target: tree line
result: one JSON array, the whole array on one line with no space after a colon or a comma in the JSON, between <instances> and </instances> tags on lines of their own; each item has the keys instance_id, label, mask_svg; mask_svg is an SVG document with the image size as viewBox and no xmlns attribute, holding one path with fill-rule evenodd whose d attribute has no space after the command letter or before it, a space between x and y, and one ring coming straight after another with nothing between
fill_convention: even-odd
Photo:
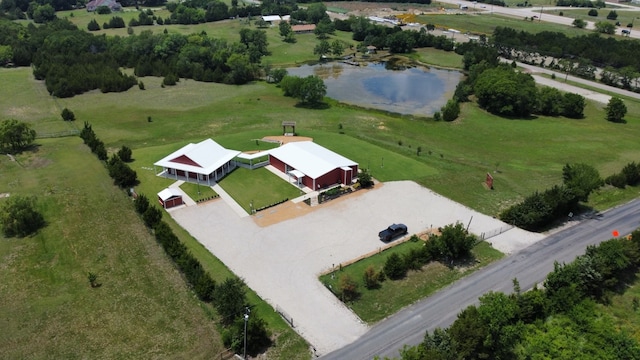
<instances>
[{"instance_id":1,"label":"tree line","mask_svg":"<svg viewBox=\"0 0 640 360\"><path fill-rule=\"evenodd\" d=\"M612 294L623 292L627 285L633 280L640 266L640 230L636 230L628 238L614 238L595 246L589 246L585 253L569 264L556 264L544 283L543 290L535 286L531 291L523 292L515 278L513 293L489 292L481 297L478 305L472 305L461 311L453 324L448 328L426 333L423 342L413 347L407 347L401 351L401 359L406 360L430 359L437 360L490 359L535 359L539 358L568 359L640 359L640 344L632 335L617 327L595 304L608 304ZM634 310L639 309L636 303Z\"/></svg>"},{"instance_id":2,"label":"tree line","mask_svg":"<svg viewBox=\"0 0 640 360\"><path fill-rule=\"evenodd\" d=\"M490 41L501 56L510 59L517 59L526 63L553 68L566 73L589 79L595 79L596 67L604 69L601 81L606 84L640 92L639 85L636 80L640 75L638 71L640 67L640 42L630 39L618 40L611 37L601 37L599 33L593 33L569 38L565 33L545 31L536 34L505 27L496 27Z\"/></svg>"},{"instance_id":3,"label":"tree line","mask_svg":"<svg viewBox=\"0 0 640 360\"><path fill-rule=\"evenodd\" d=\"M147 31L124 38L116 37L94 36L77 28L67 20L55 20L38 27L30 25L25 28L7 21L0 21L0 51L4 46L10 55L10 62L19 66L33 66L35 78L44 80L48 91L55 97L69 97L97 88L104 92L116 92L125 91L138 83L135 77L121 72L120 67L133 68L136 76L164 76L171 75L183 78L231 84L244 84L260 76L260 62L262 57L269 54L266 33L262 30L241 29L239 42L231 43L224 40L209 37L204 33L187 35L171 34L153 34Z\"/></svg>"}]
</instances>

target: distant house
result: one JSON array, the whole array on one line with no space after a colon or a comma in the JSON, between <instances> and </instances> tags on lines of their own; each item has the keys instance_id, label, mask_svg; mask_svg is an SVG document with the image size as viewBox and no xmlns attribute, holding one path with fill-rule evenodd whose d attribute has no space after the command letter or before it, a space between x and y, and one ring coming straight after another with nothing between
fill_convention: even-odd
<instances>
[{"instance_id":1,"label":"distant house","mask_svg":"<svg viewBox=\"0 0 640 360\"><path fill-rule=\"evenodd\" d=\"M366 47L367 51L367 54L376 54L377 50L376 46L370 45Z\"/></svg>"},{"instance_id":2,"label":"distant house","mask_svg":"<svg viewBox=\"0 0 640 360\"><path fill-rule=\"evenodd\" d=\"M208 139L196 144L191 143L172 153L154 164L162 169L158 175L178 180L201 182L211 185L219 180L236 168L237 164L235 158L242 152L226 149L211 139Z\"/></svg>"},{"instance_id":3,"label":"distant house","mask_svg":"<svg viewBox=\"0 0 640 360\"><path fill-rule=\"evenodd\" d=\"M270 165L287 174L296 178L299 184L303 184L309 188L315 190L336 184L343 184L350 185L357 176L358 170L358 164L355 162L317 144L310 141L303 141L301 142L291 142L274 149L269 150L269 159Z\"/></svg>"},{"instance_id":4,"label":"distant house","mask_svg":"<svg viewBox=\"0 0 640 360\"><path fill-rule=\"evenodd\" d=\"M122 11L122 7L120 3L119 3L115 0L93 0L88 3L87 2L86 8L88 12L93 12L94 10L95 12L98 7L105 6L109 8L112 12L117 12Z\"/></svg>"},{"instance_id":5,"label":"distant house","mask_svg":"<svg viewBox=\"0 0 640 360\"><path fill-rule=\"evenodd\" d=\"M292 27L292 31L297 34L308 33L312 33L315 31L316 25L314 24L307 24L303 25L293 25Z\"/></svg>"},{"instance_id":6,"label":"distant house","mask_svg":"<svg viewBox=\"0 0 640 360\"><path fill-rule=\"evenodd\" d=\"M273 24L278 23L282 20L280 16L278 15L263 15L262 18L262 20L268 23Z\"/></svg>"},{"instance_id":7,"label":"distant house","mask_svg":"<svg viewBox=\"0 0 640 360\"><path fill-rule=\"evenodd\" d=\"M182 197L182 193L178 190L174 188L166 188L157 194L158 196L158 200L161 206L166 209L167 209L184 204Z\"/></svg>"}]
</instances>

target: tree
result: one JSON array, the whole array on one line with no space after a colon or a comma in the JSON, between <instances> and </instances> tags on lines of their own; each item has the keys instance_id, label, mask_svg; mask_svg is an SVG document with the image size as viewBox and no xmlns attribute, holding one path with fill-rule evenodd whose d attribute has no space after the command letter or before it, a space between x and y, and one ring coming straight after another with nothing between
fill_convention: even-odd
<instances>
[{"instance_id":1,"label":"tree","mask_svg":"<svg viewBox=\"0 0 640 360\"><path fill-rule=\"evenodd\" d=\"M329 42L325 40L322 40L315 46L313 51L315 55L317 55L322 59L325 55L326 54L330 53L331 48Z\"/></svg>"},{"instance_id":2,"label":"tree","mask_svg":"<svg viewBox=\"0 0 640 360\"><path fill-rule=\"evenodd\" d=\"M8 237L24 237L33 234L46 224L43 216L36 208L37 199L34 197L25 197L19 196L12 196L5 201L0 212L0 222L4 235Z\"/></svg>"},{"instance_id":3,"label":"tree","mask_svg":"<svg viewBox=\"0 0 640 360\"><path fill-rule=\"evenodd\" d=\"M591 192L601 187L604 183L598 171L592 166L582 163L577 163L575 164L566 164L563 168L563 178L564 184L567 188L571 189L579 201L587 202Z\"/></svg>"},{"instance_id":4,"label":"tree","mask_svg":"<svg viewBox=\"0 0 640 360\"><path fill-rule=\"evenodd\" d=\"M117 154L120 159L124 162L131 162L132 160L132 150L126 146L123 145Z\"/></svg>"},{"instance_id":5,"label":"tree","mask_svg":"<svg viewBox=\"0 0 640 360\"><path fill-rule=\"evenodd\" d=\"M75 118L75 114L72 111L65 107L62 111L61 113L61 117L62 117L64 121L73 121L77 118Z\"/></svg>"},{"instance_id":6,"label":"tree","mask_svg":"<svg viewBox=\"0 0 640 360\"><path fill-rule=\"evenodd\" d=\"M155 228L155 226L159 224L162 218L162 212L157 207L149 205L143 214L143 220L148 227L151 228Z\"/></svg>"},{"instance_id":7,"label":"tree","mask_svg":"<svg viewBox=\"0 0 640 360\"><path fill-rule=\"evenodd\" d=\"M454 99L451 99L447 101L447 103L441 108L442 118L443 120L448 122L453 121L459 116L460 111L460 107L459 102Z\"/></svg>"},{"instance_id":8,"label":"tree","mask_svg":"<svg viewBox=\"0 0 640 360\"><path fill-rule=\"evenodd\" d=\"M34 11L33 15L33 19L35 23L39 23L40 24L45 23L51 21L56 18L55 11L53 7L49 4L45 4L37 7Z\"/></svg>"},{"instance_id":9,"label":"tree","mask_svg":"<svg viewBox=\"0 0 640 360\"><path fill-rule=\"evenodd\" d=\"M134 206L137 213L140 214L144 214L150 205L148 198L143 194L138 194L134 202Z\"/></svg>"},{"instance_id":10,"label":"tree","mask_svg":"<svg viewBox=\"0 0 640 360\"><path fill-rule=\"evenodd\" d=\"M255 21L255 25L259 28L265 28L269 26L269 25L266 21L261 18L259 18L259 19ZM281 23L283 23L282 21Z\"/></svg>"},{"instance_id":11,"label":"tree","mask_svg":"<svg viewBox=\"0 0 640 360\"><path fill-rule=\"evenodd\" d=\"M293 31L292 32L292 28L289 22L283 21L282 20L279 24L279 32L282 37L286 39Z\"/></svg>"},{"instance_id":12,"label":"tree","mask_svg":"<svg viewBox=\"0 0 640 360\"><path fill-rule=\"evenodd\" d=\"M335 27L331 20L327 18L321 20L316 26L314 33L317 37L319 39L327 39L329 35L335 33Z\"/></svg>"},{"instance_id":13,"label":"tree","mask_svg":"<svg viewBox=\"0 0 640 360\"><path fill-rule=\"evenodd\" d=\"M223 283L218 285L214 294L213 303L221 318L221 323L228 325L233 323L235 319L239 317L244 313L246 305L247 305L245 285L243 280L237 277L231 277L226 279Z\"/></svg>"},{"instance_id":14,"label":"tree","mask_svg":"<svg viewBox=\"0 0 640 360\"><path fill-rule=\"evenodd\" d=\"M322 102L326 93L326 86L323 80L317 76L313 75L305 78L303 80L300 97L301 102L307 104L316 104Z\"/></svg>"},{"instance_id":15,"label":"tree","mask_svg":"<svg viewBox=\"0 0 640 360\"><path fill-rule=\"evenodd\" d=\"M617 12L615 10L611 10L608 14L606 18L609 20L616 20L618 16Z\"/></svg>"},{"instance_id":16,"label":"tree","mask_svg":"<svg viewBox=\"0 0 640 360\"><path fill-rule=\"evenodd\" d=\"M576 27L581 29L586 27L587 23L586 21L582 19L577 18L573 21L572 25Z\"/></svg>"},{"instance_id":17,"label":"tree","mask_svg":"<svg viewBox=\"0 0 640 360\"><path fill-rule=\"evenodd\" d=\"M599 33L609 34L611 35L615 34L615 25L611 23L604 21L600 21L595 23L595 31Z\"/></svg>"},{"instance_id":18,"label":"tree","mask_svg":"<svg viewBox=\"0 0 640 360\"><path fill-rule=\"evenodd\" d=\"M287 74L287 70L283 68L278 68L272 70L267 74L269 79L274 83L279 84L282 80Z\"/></svg>"},{"instance_id":19,"label":"tree","mask_svg":"<svg viewBox=\"0 0 640 360\"><path fill-rule=\"evenodd\" d=\"M474 90L478 100L478 104L483 108L492 113L505 116L511 116L526 117L535 109L537 92L533 78L528 74L516 72L511 68L507 66L499 66L501 67L487 69L478 75L474 86Z\"/></svg>"},{"instance_id":20,"label":"tree","mask_svg":"<svg viewBox=\"0 0 640 360\"><path fill-rule=\"evenodd\" d=\"M358 284L349 276L351 275L344 273L346 274L342 274L339 280L338 287L342 301L345 302L349 302L355 300L359 295L358 288Z\"/></svg>"},{"instance_id":21,"label":"tree","mask_svg":"<svg viewBox=\"0 0 640 360\"><path fill-rule=\"evenodd\" d=\"M539 89L538 94L538 101L537 112L543 115L552 116L559 116L562 112L562 103L563 97L559 90L546 86Z\"/></svg>"},{"instance_id":22,"label":"tree","mask_svg":"<svg viewBox=\"0 0 640 360\"><path fill-rule=\"evenodd\" d=\"M598 11L595 9L591 9L588 11L588 15L593 17L597 17L598 15Z\"/></svg>"},{"instance_id":23,"label":"tree","mask_svg":"<svg viewBox=\"0 0 640 360\"><path fill-rule=\"evenodd\" d=\"M446 259L459 259L469 256L472 249L476 242L475 236L467 232L461 223L459 222L455 224L450 224L440 229L440 235L435 235L430 237L429 241L434 243L439 253L439 257L443 257Z\"/></svg>"},{"instance_id":24,"label":"tree","mask_svg":"<svg viewBox=\"0 0 640 360\"><path fill-rule=\"evenodd\" d=\"M624 119L623 119L627 112L627 108L623 101L619 98L614 96L610 100L605 108L606 120L611 122L620 123L624 122Z\"/></svg>"},{"instance_id":25,"label":"tree","mask_svg":"<svg viewBox=\"0 0 640 360\"><path fill-rule=\"evenodd\" d=\"M341 56L344 51L344 45L342 41L336 39L331 43L331 47L332 53L334 56Z\"/></svg>"},{"instance_id":26,"label":"tree","mask_svg":"<svg viewBox=\"0 0 640 360\"><path fill-rule=\"evenodd\" d=\"M385 262L383 269L384 273L388 278L396 280L405 277L407 272L407 268L404 262L398 253L394 253L389 256Z\"/></svg>"},{"instance_id":27,"label":"tree","mask_svg":"<svg viewBox=\"0 0 640 360\"><path fill-rule=\"evenodd\" d=\"M100 30L100 26L95 19L93 19L88 23L87 28L90 31L96 31Z\"/></svg>"},{"instance_id":28,"label":"tree","mask_svg":"<svg viewBox=\"0 0 640 360\"><path fill-rule=\"evenodd\" d=\"M137 173L121 160L118 156L114 155L108 162L107 167L108 167L109 175L114 179L114 184L122 188L127 188L138 184Z\"/></svg>"},{"instance_id":29,"label":"tree","mask_svg":"<svg viewBox=\"0 0 640 360\"><path fill-rule=\"evenodd\" d=\"M571 93L564 93L562 101L562 115L569 118L579 119L584 117L584 109L586 105L585 98L579 94Z\"/></svg>"},{"instance_id":30,"label":"tree","mask_svg":"<svg viewBox=\"0 0 640 360\"><path fill-rule=\"evenodd\" d=\"M363 281L367 289L375 289L379 287L380 285L380 276L379 274L371 264L370 266L366 268L364 273L363 276Z\"/></svg>"},{"instance_id":31,"label":"tree","mask_svg":"<svg viewBox=\"0 0 640 360\"><path fill-rule=\"evenodd\" d=\"M2 121L0 124L0 150L6 151L10 151L14 153L24 149L32 144L36 137L36 133L29 124L12 119Z\"/></svg>"}]
</instances>

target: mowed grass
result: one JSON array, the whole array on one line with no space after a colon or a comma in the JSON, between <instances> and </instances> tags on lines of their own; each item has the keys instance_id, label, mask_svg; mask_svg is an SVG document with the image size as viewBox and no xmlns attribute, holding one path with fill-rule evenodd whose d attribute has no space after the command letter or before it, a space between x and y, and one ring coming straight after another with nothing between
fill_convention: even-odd
<instances>
[{"instance_id":1,"label":"mowed grass","mask_svg":"<svg viewBox=\"0 0 640 360\"><path fill-rule=\"evenodd\" d=\"M538 33L544 31L562 32L568 36L587 35L591 31L554 23L524 20L524 18L519 18L503 16L495 14L484 14L464 14L460 15L450 14L443 15L441 14L421 15L417 17L420 22L426 24L430 23L442 28L453 28L462 32L491 35L497 26L513 28L518 31L524 31L532 33ZM488 9L491 5L485 5Z\"/></svg>"},{"instance_id":2,"label":"mowed grass","mask_svg":"<svg viewBox=\"0 0 640 360\"><path fill-rule=\"evenodd\" d=\"M247 213L251 213L251 209L257 209L277 203L286 199L292 199L301 196L301 191L294 186L288 183L266 169L262 168L251 170L244 168L238 168L221 180L219 184Z\"/></svg>"},{"instance_id":3,"label":"mowed grass","mask_svg":"<svg viewBox=\"0 0 640 360\"><path fill-rule=\"evenodd\" d=\"M432 48L421 48L416 50L412 57L421 62L440 67L458 69L462 69L463 66L462 61L462 56L452 51L450 52L443 51Z\"/></svg>"},{"instance_id":4,"label":"mowed grass","mask_svg":"<svg viewBox=\"0 0 640 360\"><path fill-rule=\"evenodd\" d=\"M406 277L400 280L394 280L386 279L379 288L369 290L364 286L363 275L366 269L371 266L377 271L382 271L385 261L393 253L404 254L425 245L422 240L414 241L409 240L401 244L320 277L321 282L335 291L339 288L339 282L341 277L346 274L358 284L359 298L347 304L362 320L368 323L374 323L425 297L492 262L503 257L502 253L492 248L489 244L482 242L475 246L472 252L474 257L466 263L459 266L449 267L439 262L432 262L415 271L409 271Z\"/></svg>"},{"instance_id":5,"label":"mowed grass","mask_svg":"<svg viewBox=\"0 0 640 360\"><path fill-rule=\"evenodd\" d=\"M71 138L38 140L36 150L17 155L17 162L11 162L7 156L0 157L0 171L4 180L0 184L0 193L9 192L11 196L36 195L48 225L33 237L0 239L0 277L2 281L0 296L0 320L3 324L0 339L3 358L210 358L217 356L223 349L210 306L200 303L134 211L129 197L121 190L113 186L106 170L78 137ZM89 272L97 274L101 288L91 288L87 277Z\"/></svg>"},{"instance_id":6,"label":"mowed grass","mask_svg":"<svg viewBox=\"0 0 640 360\"><path fill-rule=\"evenodd\" d=\"M192 200L197 201L207 199L214 197L218 195L211 187L204 184L193 183L189 182L186 182L179 186Z\"/></svg>"},{"instance_id":7,"label":"mowed grass","mask_svg":"<svg viewBox=\"0 0 640 360\"><path fill-rule=\"evenodd\" d=\"M640 19L640 11L631 11L609 8L595 9L599 16L589 16L588 13L590 9L586 8L580 9L574 9L569 8L565 9L561 9L545 11L543 12L555 15L559 15L560 12L563 12L563 16L582 19L586 21L591 21L595 22L602 21L614 23L620 22L622 28L626 28L626 25L636 20ZM610 11L616 11L617 15L618 15L616 20L610 20L606 18Z\"/></svg>"}]
</instances>

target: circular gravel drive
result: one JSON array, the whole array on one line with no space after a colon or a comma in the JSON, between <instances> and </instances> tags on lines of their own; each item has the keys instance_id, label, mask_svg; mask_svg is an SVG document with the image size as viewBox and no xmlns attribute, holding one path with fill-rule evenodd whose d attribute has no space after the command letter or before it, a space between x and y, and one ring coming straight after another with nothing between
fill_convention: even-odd
<instances>
[{"instance_id":1,"label":"circular gravel drive","mask_svg":"<svg viewBox=\"0 0 640 360\"><path fill-rule=\"evenodd\" d=\"M410 181L382 183L372 190L363 190L318 206L300 216L294 217L266 226L258 224L261 217L278 213L278 206L250 217L239 218L224 201L218 200L200 205L181 208L170 212L171 216L272 306L280 308L293 319L294 328L317 349L319 356L352 342L368 330L368 326L339 301L317 280L318 274L384 246L378 239L378 232L394 222L407 224L410 234L422 232L432 227L439 227L459 221L467 225L471 219L469 230L476 234L500 234L488 240L498 249L508 252L516 251L543 237L539 234L532 234L516 228L511 229L502 222L454 202ZM303 202L299 206L307 207Z\"/></svg>"}]
</instances>

